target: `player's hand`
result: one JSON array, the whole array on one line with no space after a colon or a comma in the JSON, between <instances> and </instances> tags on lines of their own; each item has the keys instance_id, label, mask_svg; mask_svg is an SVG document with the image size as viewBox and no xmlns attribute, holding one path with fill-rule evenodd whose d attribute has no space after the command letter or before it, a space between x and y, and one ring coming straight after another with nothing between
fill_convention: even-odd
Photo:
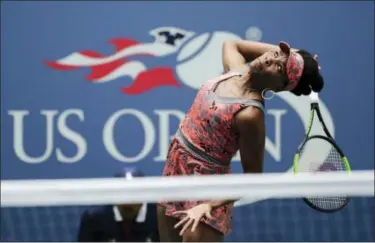
<instances>
[{"instance_id":1,"label":"player's hand","mask_svg":"<svg viewBox=\"0 0 375 243\"><path fill-rule=\"evenodd\" d=\"M318 62L318 55L316 54L312 57ZM319 72L321 70L321 66L319 64L318 66Z\"/></svg>"},{"instance_id":2,"label":"player's hand","mask_svg":"<svg viewBox=\"0 0 375 243\"><path fill-rule=\"evenodd\" d=\"M212 218L211 213L212 208L210 204L206 203L205 203L198 205L188 210L182 211L177 211L172 214L175 215L185 215L185 217L177 223L174 227L177 228L183 225L183 227L181 231L180 232L180 236L182 236L187 229L191 226L191 232L194 232L197 227L199 223L201 218L204 216L209 219L211 219Z\"/></svg>"}]
</instances>

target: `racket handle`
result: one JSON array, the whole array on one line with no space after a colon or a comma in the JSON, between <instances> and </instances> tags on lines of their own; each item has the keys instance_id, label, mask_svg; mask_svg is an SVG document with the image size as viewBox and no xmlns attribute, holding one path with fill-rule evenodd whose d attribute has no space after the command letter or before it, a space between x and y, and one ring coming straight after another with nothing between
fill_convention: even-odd
<instances>
[{"instance_id":1,"label":"racket handle","mask_svg":"<svg viewBox=\"0 0 375 243\"><path fill-rule=\"evenodd\" d=\"M316 93L312 91L310 95L309 96L310 99L312 103L318 103L319 102L319 98L318 93Z\"/></svg>"}]
</instances>

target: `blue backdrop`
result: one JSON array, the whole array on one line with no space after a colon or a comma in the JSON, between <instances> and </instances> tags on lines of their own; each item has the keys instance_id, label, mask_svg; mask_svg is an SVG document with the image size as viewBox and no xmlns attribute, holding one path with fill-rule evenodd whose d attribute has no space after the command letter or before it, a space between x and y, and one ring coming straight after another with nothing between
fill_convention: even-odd
<instances>
[{"instance_id":1,"label":"blue backdrop","mask_svg":"<svg viewBox=\"0 0 375 243\"><path fill-rule=\"evenodd\" d=\"M175 131L181 118L190 106L199 84L221 72L220 45L226 39L244 39L259 40L276 44L281 40L288 41L293 47L306 49L318 54L326 84L321 96L323 112L335 137L348 156L353 170L374 169L374 72L374 2L136 2L8 2L1 3L1 179L16 179L107 177L125 166L137 167L149 175L161 175L169 140ZM313 212L298 200L285 200L267 201L236 208L233 234L227 239L232 240L329 241L374 240L373 199L355 199L344 211L333 215L323 215ZM283 172L290 168L293 154L302 137L309 107L306 98L297 98L289 94L281 94L267 104L267 140L265 166L265 172ZM75 225L68 233L57 235L65 241L74 237ZM237 156L233 163L234 173L242 172ZM27 240L44 240L43 235L33 236ZM72 222L78 221L78 213L71 217Z\"/></svg>"}]
</instances>

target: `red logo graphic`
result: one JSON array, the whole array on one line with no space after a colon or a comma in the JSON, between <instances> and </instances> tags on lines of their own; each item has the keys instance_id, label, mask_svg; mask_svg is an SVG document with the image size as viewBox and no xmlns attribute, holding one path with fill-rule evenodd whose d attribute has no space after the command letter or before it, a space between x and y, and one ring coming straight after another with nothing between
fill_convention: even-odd
<instances>
[{"instance_id":1,"label":"red logo graphic","mask_svg":"<svg viewBox=\"0 0 375 243\"><path fill-rule=\"evenodd\" d=\"M121 87L122 92L129 95L135 95L144 93L160 86L168 86L181 87L181 82L191 88L198 89L202 83L209 79L213 78L222 73L221 52L221 47L224 40L231 39L242 39L232 33L223 31L209 32L198 35L196 33L173 27L160 27L150 31L149 34L154 37L154 42L144 43L128 38L119 38L111 40L109 43L115 46L115 52L111 55L106 56L94 51L89 50L76 52L55 61L50 61L44 62L47 66L55 70L64 71L82 68L90 68L91 72L85 78L94 83L106 83L125 76L132 78L133 82L129 87ZM145 57L156 58L170 55L176 53L176 59L174 63L169 65L165 65L149 68L142 62L138 60L133 60L139 57Z\"/></svg>"}]
</instances>

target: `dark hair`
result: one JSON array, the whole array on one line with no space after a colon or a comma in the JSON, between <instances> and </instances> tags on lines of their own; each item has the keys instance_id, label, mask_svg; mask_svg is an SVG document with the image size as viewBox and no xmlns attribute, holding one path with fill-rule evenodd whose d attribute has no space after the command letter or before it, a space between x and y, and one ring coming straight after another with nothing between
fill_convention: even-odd
<instances>
[{"instance_id":1,"label":"dark hair","mask_svg":"<svg viewBox=\"0 0 375 243\"><path fill-rule=\"evenodd\" d=\"M300 50L296 52L298 53L303 57L304 61L304 68L301 79L300 80L296 87L292 90L291 91L292 93L298 96L303 95L309 95L312 91L316 92L320 92L323 89L324 85L324 80L319 71L319 68L318 63L313 57L310 53L305 50Z\"/></svg>"}]
</instances>

